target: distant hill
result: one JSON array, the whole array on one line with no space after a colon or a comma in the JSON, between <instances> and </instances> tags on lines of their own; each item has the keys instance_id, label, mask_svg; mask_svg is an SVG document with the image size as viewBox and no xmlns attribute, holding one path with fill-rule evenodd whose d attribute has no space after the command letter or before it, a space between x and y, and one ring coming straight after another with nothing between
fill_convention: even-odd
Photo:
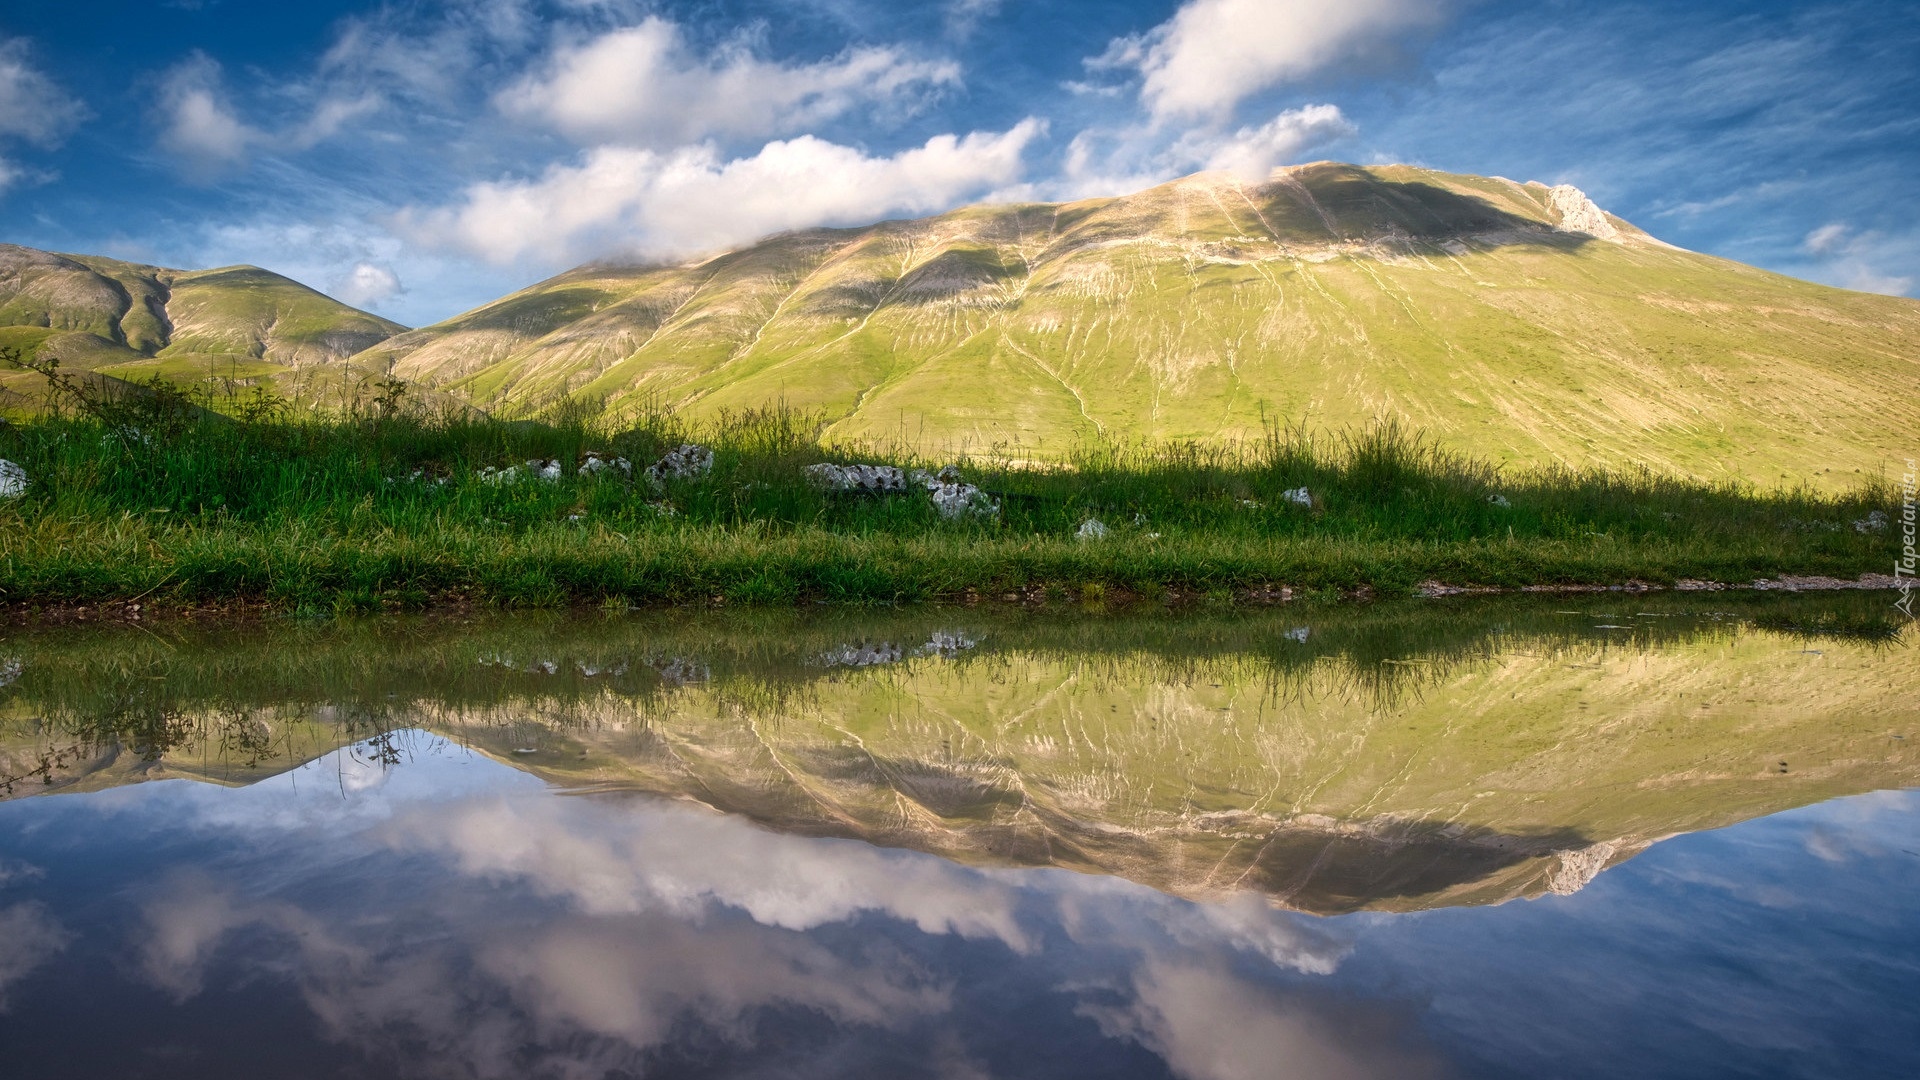
<instances>
[{"instance_id":1,"label":"distant hill","mask_svg":"<svg viewBox=\"0 0 1920 1080\"><path fill-rule=\"evenodd\" d=\"M286 277L247 265L195 272L168 269L93 256L60 254L0 243L0 344L59 358L65 368L125 379L162 375L185 383L209 377L281 382L299 367L318 364L336 365L403 330L404 326L346 305ZM0 372L0 387L29 396L36 390L35 377Z\"/></svg>"},{"instance_id":2,"label":"distant hill","mask_svg":"<svg viewBox=\"0 0 1920 1080\"><path fill-rule=\"evenodd\" d=\"M696 417L779 401L827 414L834 438L1053 456L1089 437L1210 440L1258 434L1268 422L1333 429L1391 415L1456 447L1508 463L1644 465L1698 477L1847 484L1913 452L1898 406L1920 379L1920 302L1837 290L1675 248L1602 211L1577 190L1414 169L1320 163L1278 171L1266 185L1246 186L1223 174L1201 174L1125 197L1062 204L975 207L916 221L794 232L687 266L584 266L457 317L382 341L355 358L499 411L526 410L570 393L605 397L617 410L655 399Z\"/></svg>"}]
</instances>

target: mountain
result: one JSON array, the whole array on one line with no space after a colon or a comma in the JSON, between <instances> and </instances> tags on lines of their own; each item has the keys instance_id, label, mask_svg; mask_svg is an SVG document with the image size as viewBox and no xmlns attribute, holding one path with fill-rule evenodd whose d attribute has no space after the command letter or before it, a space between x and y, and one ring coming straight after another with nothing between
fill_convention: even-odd
<instances>
[{"instance_id":1,"label":"mountain","mask_svg":"<svg viewBox=\"0 0 1920 1080\"><path fill-rule=\"evenodd\" d=\"M1920 302L1831 289L1670 246L1597 207L1576 189L1419 170L1320 163L1278 171L1267 184L1247 187L1225 174L1201 174L1122 198L969 208L921 220L791 233L687 266L584 266L449 320L386 340L356 358L495 410L528 411L567 393L604 397L617 410L664 402L695 418L779 401L825 414L835 439L1058 456L1088 437L1209 440L1259 434L1267 422L1336 429L1391 415L1454 446L1501 462L1638 465L1705 478L1847 484L1911 452L1895 408L1920 376Z\"/></svg>"},{"instance_id":2,"label":"mountain","mask_svg":"<svg viewBox=\"0 0 1920 1080\"><path fill-rule=\"evenodd\" d=\"M181 382L224 377L249 382L286 379L296 369L320 364L335 365L407 328L346 305L290 279L256 267L238 266L197 272L168 269L93 256L60 254L0 243L0 345L60 358L63 366L119 379L143 379L156 374ZM37 391L37 377L0 371L0 387L28 395Z\"/></svg>"}]
</instances>

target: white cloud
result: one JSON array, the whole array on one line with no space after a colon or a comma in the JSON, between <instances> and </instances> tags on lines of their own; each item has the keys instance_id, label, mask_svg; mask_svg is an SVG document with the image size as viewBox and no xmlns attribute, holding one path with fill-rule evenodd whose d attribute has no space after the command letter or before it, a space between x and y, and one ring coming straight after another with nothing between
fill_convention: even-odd
<instances>
[{"instance_id":1,"label":"white cloud","mask_svg":"<svg viewBox=\"0 0 1920 1080\"><path fill-rule=\"evenodd\" d=\"M1834 222L1812 229L1800 245L1805 252L1817 257L1821 263L1815 275L1821 279L1853 290L1891 295L1907 295L1914 285L1914 277L1887 273L1881 267L1888 261L1912 262L1911 242L1905 244L1874 230L1861 231L1844 222Z\"/></svg>"},{"instance_id":2,"label":"white cloud","mask_svg":"<svg viewBox=\"0 0 1920 1080\"><path fill-rule=\"evenodd\" d=\"M84 105L67 94L29 61L27 40L0 38L0 139L16 139L45 147L54 146L89 115ZM52 174L0 156L0 195L19 183L43 182L52 178Z\"/></svg>"},{"instance_id":3,"label":"white cloud","mask_svg":"<svg viewBox=\"0 0 1920 1080\"><path fill-rule=\"evenodd\" d=\"M1830 255L1842 252L1847 246L1847 242L1851 229L1844 223L1830 223L1810 231L1803 243L1804 248L1810 253L1822 255Z\"/></svg>"},{"instance_id":4,"label":"white cloud","mask_svg":"<svg viewBox=\"0 0 1920 1080\"><path fill-rule=\"evenodd\" d=\"M951 62L914 60L891 48L857 48L820 63L791 65L757 59L740 43L705 59L691 54L676 23L655 17L558 51L544 72L526 77L496 96L496 105L511 116L548 123L575 140L652 146L680 144L717 136L757 137L792 132L843 114L861 103L895 103L905 94L959 83L959 68Z\"/></svg>"},{"instance_id":5,"label":"white cloud","mask_svg":"<svg viewBox=\"0 0 1920 1080\"><path fill-rule=\"evenodd\" d=\"M1259 127L1243 127L1229 136L1218 139L1206 154L1206 168L1232 172L1248 184L1264 182L1276 166L1288 163L1305 150L1356 134L1358 130L1335 105L1316 104L1283 112Z\"/></svg>"},{"instance_id":6,"label":"white cloud","mask_svg":"<svg viewBox=\"0 0 1920 1080\"><path fill-rule=\"evenodd\" d=\"M370 262L362 261L355 264L343 278L330 286L329 293L349 305L362 308L375 308L405 292L398 275L391 267Z\"/></svg>"},{"instance_id":7,"label":"white cloud","mask_svg":"<svg viewBox=\"0 0 1920 1080\"><path fill-rule=\"evenodd\" d=\"M0 137L12 137L43 145L55 145L88 115L85 106L64 92L50 79L30 63L26 41L22 39L0 40Z\"/></svg>"},{"instance_id":8,"label":"white cloud","mask_svg":"<svg viewBox=\"0 0 1920 1080\"><path fill-rule=\"evenodd\" d=\"M1431 0L1210 0L1189 0L1171 19L1143 35L1114 40L1104 55L1088 62L1095 69L1137 68L1143 77L1140 96L1156 118L1224 115L1243 99L1266 88L1379 52L1407 32L1431 27L1440 20L1440 4Z\"/></svg>"},{"instance_id":9,"label":"white cloud","mask_svg":"<svg viewBox=\"0 0 1920 1080\"><path fill-rule=\"evenodd\" d=\"M1056 180L1036 186L1046 197L1068 199L1129 194L1199 170L1222 170L1234 173L1243 183L1256 184L1266 181L1275 167L1296 162L1309 151L1357 134L1358 130L1336 105L1312 104L1281 112L1266 123L1229 132L1207 127L1190 130L1168 144L1164 134L1144 125L1110 130L1091 128L1078 133L1067 148Z\"/></svg>"},{"instance_id":10,"label":"white cloud","mask_svg":"<svg viewBox=\"0 0 1920 1080\"><path fill-rule=\"evenodd\" d=\"M954 37L964 38L970 35L980 23L997 15L1003 5L1003 0L945 0L944 15L947 32Z\"/></svg>"},{"instance_id":11,"label":"white cloud","mask_svg":"<svg viewBox=\"0 0 1920 1080\"><path fill-rule=\"evenodd\" d=\"M294 148L305 149L337 136L352 123L378 110L385 103L378 94L365 93L351 98L327 98L318 103L309 119L285 136L285 141Z\"/></svg>"},{"instance_id":12,"label":"white cloud","mask_svg":"<svg viewBox=\"0 0 1920 1080\"><path fill-rule=\"evenodd\" d=\"M929 213L1012 182L1021 174L1023 150L1045 127L1031 118L1004 132L936 136L923 145L880 158L811 136L769 143L753 156L725 161L711 144L666 152L605 146L588 152L580 164L551 166L538 180L486 182L469 187L458 205L427 211L404 211L395 222L400 231L420 241L469 252L500 264L527 257L556 261L606 254L663 257L710 251L788 229L829 224L864 224L893 213Z\"/></svg>"},{"instance_id":13,"label":"white cloud","mask_svg":"<svg viewBox=\"0 0 1920 1080\"><path fill-rule=\"evenodd\" d=\"M174 67L163 79L159 96L164 127L158 140L165 149L175 156L190 176L206 179L244 160L250 146L262 140L262 133L244 124L229 105L222 90L220 64L204 54L197 53Z\"/></svg>"}]
</instances>

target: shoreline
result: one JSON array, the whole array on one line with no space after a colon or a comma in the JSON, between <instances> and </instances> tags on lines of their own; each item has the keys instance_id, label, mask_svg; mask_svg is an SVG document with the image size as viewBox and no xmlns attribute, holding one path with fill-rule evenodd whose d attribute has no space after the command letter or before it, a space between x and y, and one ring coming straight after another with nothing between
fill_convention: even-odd
<instances>
[{"instance_id":1,"label":"shoreline","mask_svg":"<svg viewBox=\"0 0 1920 1080\"><path fill-rule=\"evenodd\" d=\"M1241 589L1224 598L1198 590L1166 589L1162 595L1150 598L1125 588L1102 590L1098 597L1076 596L1062 588L1033 587L989 596L972 591L956 598L884 603L818 601L774 604L741 603L719 596L697 601L615 605L582 601L538 607L513 606L452 594L433 598L417 606L390 606L377 611L327 612L310 616L323 619L342 617L376 618L405 615L433 618L463 618L516 611L565 610L571 614L744 609L972 607L1043 609L1057 606L1076 608L1090 616L1122 615L1148 605L1171 610L1210 604L1264 608L1293 604L1365 604L1385 599L1442 600L1459 597L1695 593L1761 594L1899 590L1899 579L1892 575L1867 573L1852 580L1822 575L1778 575L1737 583L1688 578L1666 585L1638 580L1612 584L1545 583L1516 586L1457 586L1438 581L1424 581L1409 592L1383 592L1370 586L1332 590L1279 586ZM238 624L300 614L293 605L254 598L182 603L137 597L88 603L15 601L0 603L0 627L24 627L224 621Z\"/></svg>"}]
</instances>

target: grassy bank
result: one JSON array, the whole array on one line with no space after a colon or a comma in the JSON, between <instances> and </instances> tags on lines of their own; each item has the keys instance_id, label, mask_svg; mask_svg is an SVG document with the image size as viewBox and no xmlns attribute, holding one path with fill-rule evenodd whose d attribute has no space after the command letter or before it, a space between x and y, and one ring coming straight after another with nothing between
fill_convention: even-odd
<instances>
[{"instance_id":1,"label":"grassy bank","mask_svg":"<svg viewBox=\"0 0 1920 1080\"><path fill-rule=\"evenodd\" d=\"M805 419L782 411L736 415L693 432L664 417L616 432L585 413L532 423L407 413L398 392L359 415L324 421L287 421L269 401L227 416L166 396L101 403L0 428L0 456L24 467L32 483L24 495L0 502L0 602L17 605L261 601L304 611L420 606L452 597L519 607L591 602L899 602L1046 592L1084 598L1117 593L1228 596L1272 589L1407 591L1426 579L1465 585L1664 583L1687 577L1739 582L1780 573L1854 575L1890 564L1890 532L1857 532L1852 523L1892 504L1884 486L1837 496L1710 487L1644 474L1497 471L1391 426L1316 439L1276 432L1263 441L1224 448L1090 446L1067 468L1040 470L987 462L960 462L962 476L998 501L997 513L944 520L923 491L880 497L827 493L806 481L805 465L877 459L819 444ZM687 439L714 449L710 473L652 484L643 467ZM558 480L488 478L485 472L535 460L561 462ZM587 454L627 458L635 468L580 475ZM1089 519L1107 528L1100 540L1076 535ZM880 457L902 465L942 466L900 453ZM1287 495L1305 487L1310 506Z\"/></svg>"}]
</instances>

